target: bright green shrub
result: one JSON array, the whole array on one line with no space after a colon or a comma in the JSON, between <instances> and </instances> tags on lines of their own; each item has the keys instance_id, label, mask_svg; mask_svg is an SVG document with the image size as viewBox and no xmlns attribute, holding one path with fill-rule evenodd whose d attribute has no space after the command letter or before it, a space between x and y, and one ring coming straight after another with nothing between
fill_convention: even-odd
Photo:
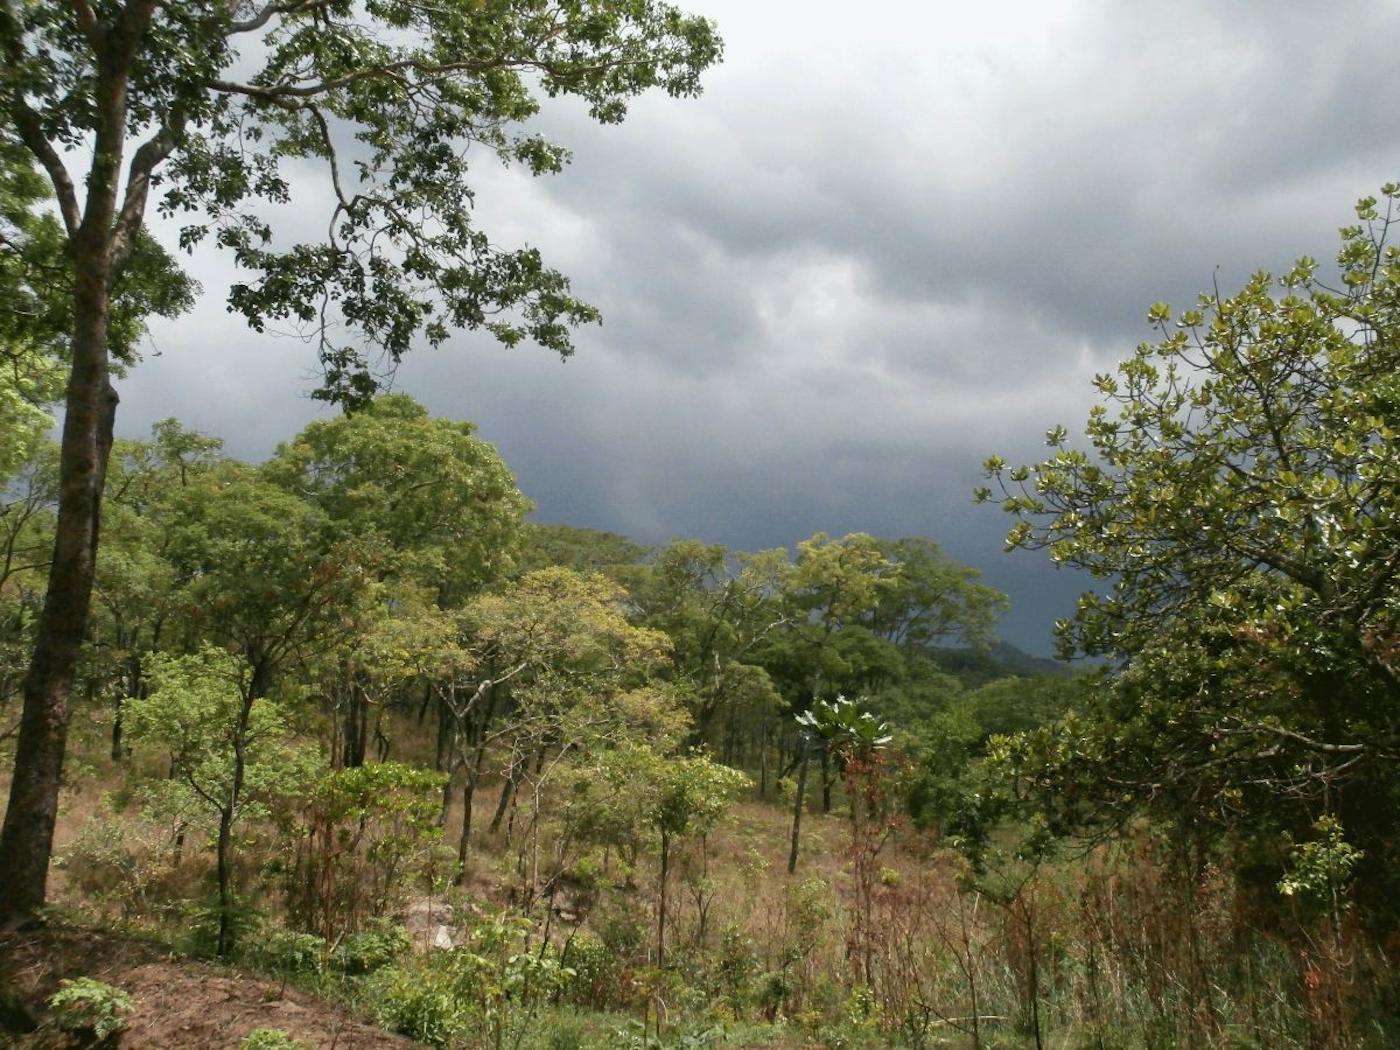
<instances>
[{"instance_id":1,"label":"bright green shrub","mask_svg":"<svg viewBox=\"0 0 1400 1050\"><path fill-rule=\"evenodd\" d=\"M412 946L412 937L404 927L386 922L374 922L366 929L347 935L336 949L334 956L335 965L348 975L363 975L385 967L406 954Z\"/></svg>"},{"instance_id":2,"label":"bright green shrub","mask_svg":"<svg viewBox=\"0 0 1400 1050\"><path fill-rule=\"evenodd\" d=\"M59 990L48 999L48 1005L53 1012L52 1023L61 1030L99 1045L113 1039L127 1025L123 1015L132 1009L134 1004L132 998L123 990L91 978L82 977L61 981Z\"/></svg>"}]
</instances>

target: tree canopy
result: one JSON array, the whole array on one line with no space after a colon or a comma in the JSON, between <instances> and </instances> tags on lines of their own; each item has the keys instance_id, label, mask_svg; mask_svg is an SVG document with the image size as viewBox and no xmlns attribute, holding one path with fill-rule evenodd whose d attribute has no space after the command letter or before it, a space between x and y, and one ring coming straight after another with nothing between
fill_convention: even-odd
<instances>
[{"instance_id":1,"label":"tree canopy","mask_svg":"<svg viewBox=\"0 0 1400 1050\"><path fill-rule=\"evenodd\" d=\"M1213 293L1178 315L1159 303L1148 312L1161 340L1142 344L1117 373L1095 379L1104 401L1088 420L1089 451L1073 448L1062 426L1047 435L1055 454L1037 465L1011 468L998 456L986 463L1004 509L1016 517L1008 547L1039 549L1106 582L1106 593L1086 592L1074 617L1058 624L1063 650L1109 658L1113 685L1057 733L1041 732L1026 747L1043 775L1077 780L1077 815L1131 812L1148 803L1181 819L1260 829L1268 818L1294 828L1310 826L1319 810L1334 811L1368 851L1369 874L1379 878L1394 838L1396 768L1400 750L1400 460L1400 250L1391 242L1400 187L1359 203L1356 224L1343 229L1335 283L1308 257L1277 280L1259 272L1232 298Z\"/></svg>"},{"instance_id":2,"label":"tree canopy","mask_svg":"<svg viewBox=\"0 0 1400 1050\"><path fill-rule=\"evenodd\" d=\"M384 376L415 343L441 344L456 330L486 330L507 346L528 339L567 357L573 326L599 319L532 247L501 248L475 223L473 177L478 158L504 161L538 175L561 170L568 151L524 127L548 96L575 95L599 122L620 121L632 96L655 87L680 97L699 93L699 76L722 52L714 25L660 1L460 0L425 5L409 0L252 0L172 5L151 0L53 5L7 1L0 3L0 156L5 242L34 248L0 258L0 288L42 308L47 325L31 325L27 338L65 337L67 369L54 551L25 687L17 763L0 840L0 874L16 888L0 906L0 922L24 916L42 904L68 726L68 697L88 623L98 549L101 505L118 399L110 378L130 357L130 336L147 314L184 305L188 292L146 231L150 206L178 224L180 249L209 240L229 253L244 276L229 289L228 304L255 329L298 327L316 347L324 378L315 395L354 408L370 402ZM291 199L292 169L320 168L325 180L323 223L307 229L273 218ZM20 222L38 192L27 164L46 174L57 221ZM19 413L43 392L0 385L0 416ZM34 260L55 270L54 280L34 281Z\"/></svg>"}]
</instances>

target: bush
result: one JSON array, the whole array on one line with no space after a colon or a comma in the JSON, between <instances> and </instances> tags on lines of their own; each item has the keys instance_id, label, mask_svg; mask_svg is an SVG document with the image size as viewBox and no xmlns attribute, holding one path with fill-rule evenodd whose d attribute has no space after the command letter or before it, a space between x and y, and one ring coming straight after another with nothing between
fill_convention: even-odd
<instances>
[{"instance_id":1,"label":"bush","mask_svg":"<svg viewBox=\"0 0 1400 1050\"><path fill-rule=\"evenodd\" d=\"M318 930L328 942L401 904L416 881L428 876L445 860L439 848L442 830L438 823L444 775L399 763L388 762L327 772L316 783L277 800L278 818L284 834L283 874L288 915L297 926Z\"/></svg>"},{"instance_id":2,"label":"bush","mask_svg":"<svg viewBox=\"0 0 1400 1050\"><path fill-rule=\"evenodd\" d=\"M175 867L173 850L145 840L142 830L118 821L110 813L88 819L73 842L55 861L65 872L71 886L105 911L114 908L124 920L151 911L153 898L159 895L162 883L168 880Z\"/></svg>"},{"instance_id":3,"label":"bush","mask_svg":"<svg viewBox=\"0 0 1400 1050\"><path fill-rule=\"evenodd\" d=\"M324 968L326 944L320 937L265 923L243 956L258 969L291 976L319 974Z\"/></svg>"},{"instance_id":4,"label":"bush","mask_svg":"<svg viewBox=\"0 0 1400 1050\"><path fill-rule=\"evenodd\" d=\"M412 945L411 935L403 926L385 922L374 922L369 928L347 935L336 949L334 959L336 966L348 975L363 975L385 967L406 954Z\"/></svg>"},{"instance_id":5,"label":"bush","mask_svg":"<svg viewBox=\"0 0 1400 1050\"><path fill-rule=\"evenodd\" d=\"M125 1028L126 1022L123 1015L133 1007L133 1000L126 992L98 980L83 977L60 982L60 989L48 999L48 1005L53 1011L52 1022L54 1026L87 1042L100 1045L115 1041L115 1037Z\"/></svg>"},{"instance_id":6,"label":"bush","mask_svg":"<svg viewBox=\"0 0 1400 1050\"><path fill-rule=\"evenodd\" d=\"M239 1043L238 1050L312 1050L313 1044L307 1041L295 1039L281 1029L256 1029L251 1032Z\"/></svg>"},{"instance_id":7,"label":"bush","mask_svg":"<svg viewBox=\"0 0 1400 1050\"><path fill-rule=\"evenodd\" d=\"M619 998L621 968L614 953L602 940L582 933L567 944L561 961L575 974L569 983L566 993L571 1001L581 1006L597 1009L614 1004Z\"/></svg>"},{"instance_id":8,"label":"bush","mask_svg":"<svg viewBox=\"0 0 1400 1050\"><path fill-rule=\"evenodd\" d=\"M459 993L454 975L449 969L435 967L420 959L379 971L373 989L374 1011L380 1023L391 1030L433 1047L449 1047L468 1034L472 1019L469 1004Z\"/></svg>"},{"instance_id":9,"label":"bush","mask_svg":"<svg viewBox=\"0 0 1400 1050\"><path fill-rule=\"evenodd\" d=\"M206 957L216 955L222 910L217 895L213 894L200 901L187 903L186 927L181 942L181 947L193 955ZM250 936L264 927L263 916L248 897L235 896L231 902L228 918L233 945L246 944Z\"/></svg>"}]
</instances>

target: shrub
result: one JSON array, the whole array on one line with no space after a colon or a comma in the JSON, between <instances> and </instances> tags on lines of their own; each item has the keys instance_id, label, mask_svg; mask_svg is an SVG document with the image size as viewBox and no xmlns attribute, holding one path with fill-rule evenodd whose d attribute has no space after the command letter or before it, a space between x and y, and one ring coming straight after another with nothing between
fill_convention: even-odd
<instances>
[{"instance_id":1,"label":"shrub","mask_svg":"<svg viewBox=\"0 0 1400 1050\"><path fill-rule=\"evenodd\" d=\"M269 923L260 928L258 935L248 947L245 956L249 962L260 969L286 975L314 975L323 971L327 945L319 936L293 931Z\"/></svg>"},{"instance_id":2,"label":"shrub","mask_svg":"<svg viewBox=\"0 0 1400 1050\"><path fill-rule=\"evenodd\" d=\"M58 990L48 1000L48 1005L53 1011L53 1024L58 1028L91 1043L101 1045L113 1040L127 1024L123 1015L134 1006L132 998L122 990L92 978L83 977L62 981Z\"/></svg>"},{"instance_id":3,"label":"shrub","mask_svg":"<svg viewBox=\"0 0 1400 1050\"><path fill-rule=\"evenodd\" d=\"M441 859L439 848L442 830L438 824L444 775L393 762L329 771L314 785L278 800L279 820L284 833L286 907L293 923L304 928L317 930L328 942L401 904L414 881L427 875Z\"/></svg>"},{"instance_id":4,"label":"shrub","mask_svg":"<svg viewBox=\"0 0 1400 1050\"><path fill-rule=\"evenodd\" d=\"M277 1029L257 1029L252 1031L239 1043L238 1050L312 1050L313 1044L307 1041L295 1039L283 1030Z\"/></svg>"},{"instance_id":5,"label":"shrub","mask_svg":"<svg viewBox=\"0 0 1400 1050\"><path fill-rule=\"evenodd\" d=\"M70 885L85 897L105 910L114 909L124 920L151 911L152 902L175 867L173 850L146 840L143 830L117 820L112 814L105 814L88 819L74 840L56 862L65 871Z\"/></svg>"},{"instance_id":6,"label":"shrub","mask_svg":"<svg viewBox=\"0 0 1400 1050\"><path fill-rule=\"evenodd\" d=\"M335 965L348 975L363 975L385 967L404 955L412 947L412 937L404 927L386 922L374 922L366 929L347 935L341 942L334 954Z\"/></svg>"},{"instance_id":7,"label":"shrub","mask_svg":"<svg viewBox=\"0 0 1400 1050\"><path fill-rule=\"evenodd\" d=\"M449 1047L468 1034L472 1019L468 1002L458 994L457 981L449 969L433 967L420 959L381 970L373 988L374 1011L380 1023L391 1030L433 1047Z\"/></svg>"},{"instance_id":8,"label":"shrub","mask_svg":"<svg viewBox=\"0 0 1400 1050\"><path fill-rule=\"evenodd\" d=\"M221 905L217 894L212 894L199 901L189 903L186 907L185 928L181 943L183 949L196 956L211 956L217 954L221 921L226 921L228 934L234 944L247 943L250 934L256 933L263 925L264 920L256 906L248 897L234 896L226 909Z\"/></svg>"},{"instance_id":9,"label":"shrub","mask_svg":"<svg viewBox=\"0 0 1400 1050\"><path fill-rule=\"evenodd\" d=\"M566 945L562 960L574 974L567 989L567 996L578 1005L596 1009L611 1005L618 999L620 965L612 950L602 941L588 934L580 934Z\"/></svg>"}]
</instances>

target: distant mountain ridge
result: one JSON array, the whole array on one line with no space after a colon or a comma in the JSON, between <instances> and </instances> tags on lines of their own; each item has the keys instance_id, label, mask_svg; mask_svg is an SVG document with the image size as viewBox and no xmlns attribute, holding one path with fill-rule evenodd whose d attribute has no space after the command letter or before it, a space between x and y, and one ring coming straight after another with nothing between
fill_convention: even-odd
<instances>
[{"instance_id":1,"label":"distant mountain ridge","mask_svg":"<svg viewBox=\"0 0 1400 1050\"><path fill-rule=\"evenodd\" d=\"M1005 677L1045 675L1068 676L1077 673L1075 668L1062 661L1030 654L1008 642L998 641L982 649L966 647L937 647L932 650L933 659L941 670L963 680L966 684L975 685Z\"/></svg>"}]
</instances>

